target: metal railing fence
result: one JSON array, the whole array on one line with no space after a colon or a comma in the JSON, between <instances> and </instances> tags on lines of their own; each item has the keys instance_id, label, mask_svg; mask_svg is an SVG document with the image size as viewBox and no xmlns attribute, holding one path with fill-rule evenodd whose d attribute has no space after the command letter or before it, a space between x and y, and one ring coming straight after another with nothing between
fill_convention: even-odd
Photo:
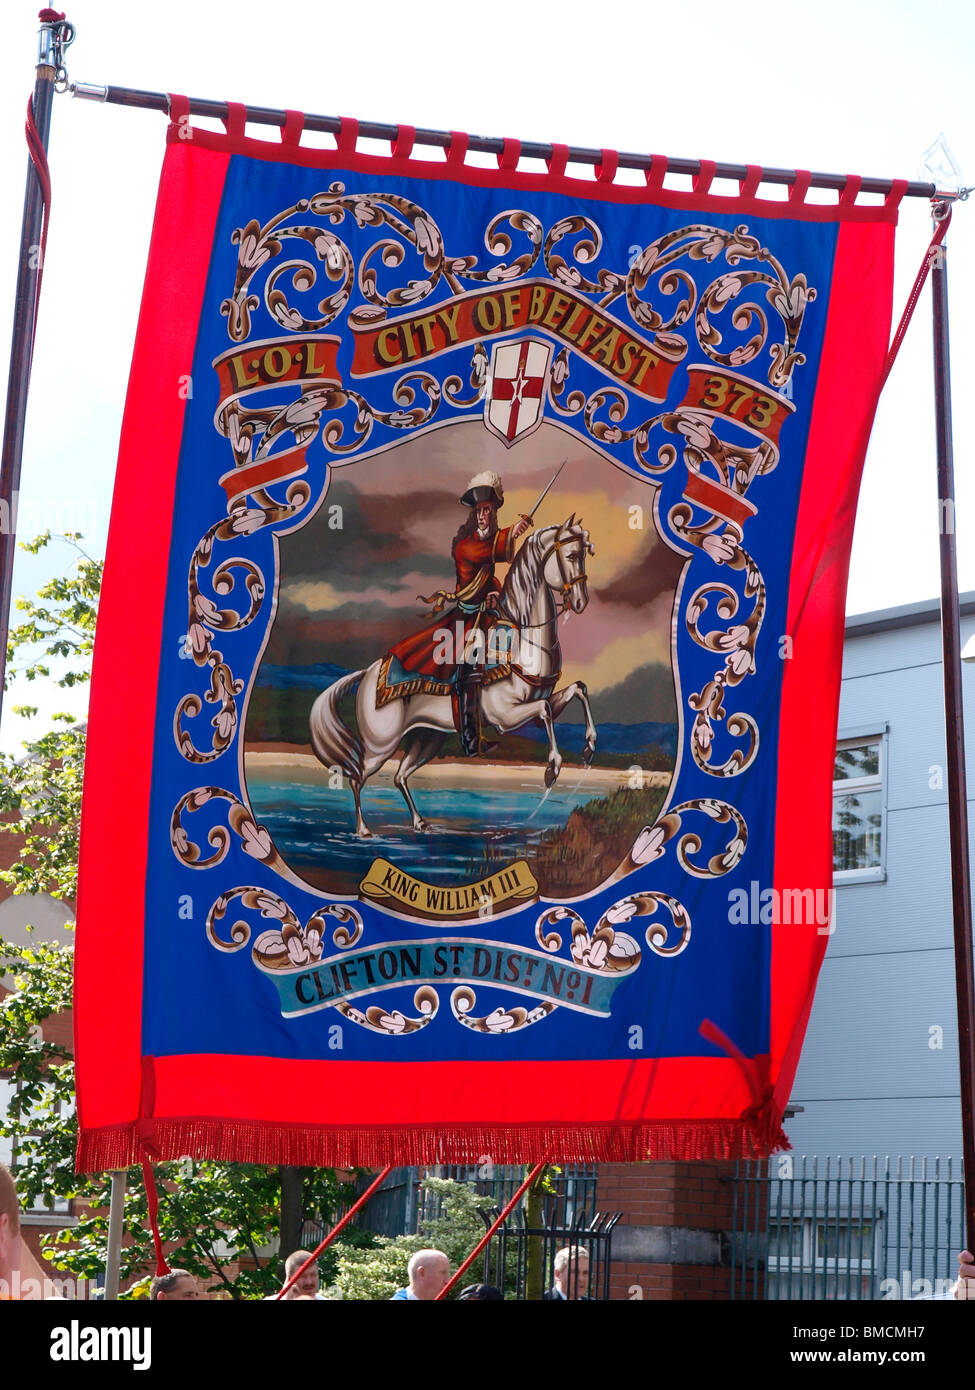
<instances>
[{"instance_id":1,"label":"metal railing fence","mask_svg":"<svg viewBox=\"0 0 975 1390\"><path fill-rule=\"evenodd\" d=\"M731 1245L731 1299L769 1300L927 1299L943 1296L957 1274L957 1256L965 1241L963 1166L957 1158L813 1156L783 1154L767 1160L738 1162L733 1179L733 1229Z\"/></svg>"}]
</instances>

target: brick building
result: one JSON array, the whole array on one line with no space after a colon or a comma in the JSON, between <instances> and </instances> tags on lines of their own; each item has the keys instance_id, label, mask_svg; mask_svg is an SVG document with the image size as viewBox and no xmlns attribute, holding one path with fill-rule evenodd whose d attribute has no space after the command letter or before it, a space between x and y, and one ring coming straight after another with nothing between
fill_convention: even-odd
<instances>
[{"instance_id":1,"label":"brick building","mask_svg":"<svg viewBox=\"0 0 975 1390\"><path fill-rule=\"evenodd\" d=\"M35 896L15 895L8 884L0 882L0 939L23 947L34 942L70 942L71 936L64 925L74 920L74 907L45 894ZM41 1258L41 1239L50 1230L72 1225L75 1219L71 1204L57 1201L52 1208L36 1208L22 1212L21 1227L24 1241L33 1258L46 1273L45 1262ZM42 1031L44 1040L72 1050L73 1028L72 1012L68 1010L45 1021ZM5 835L0 838L0 868L7 867L17 856L21 844L15 836ZM17 1084L14 1076L0 1073L0 1113L4 1114ZM16 1155L11 1140L0 1137L0 1160L9 1166L16 1163ZM0 999L10 992L0 980Z\"/></svg>"}]
</instances>

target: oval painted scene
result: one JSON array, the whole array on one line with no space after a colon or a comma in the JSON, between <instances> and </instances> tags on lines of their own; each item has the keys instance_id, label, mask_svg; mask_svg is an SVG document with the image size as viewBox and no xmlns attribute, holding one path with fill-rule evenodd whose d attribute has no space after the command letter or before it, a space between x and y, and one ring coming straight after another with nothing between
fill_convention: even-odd
<instances>
[{"instance_id":1,"label":"oval painted scene","mask_svg":"<svg viewBox=\"0 0 975 1390\"><path fill-rule=\"evenodd\" d=\"M447 887L480 881L520 860L527 862L543 898L564 900L588 895L616 870L641 828L657 819L673 777L679 733L671 647L672 614L683 561L660 537L654 515L655 490L558 427L543 423L512 442L479 422L460 421L331 473L328 490L312 519L281 541L276 613L247 701L244 778L251 807L293 872L321 893L352 897L377 857L429 883Z\"/></svg>"}]
</instances>

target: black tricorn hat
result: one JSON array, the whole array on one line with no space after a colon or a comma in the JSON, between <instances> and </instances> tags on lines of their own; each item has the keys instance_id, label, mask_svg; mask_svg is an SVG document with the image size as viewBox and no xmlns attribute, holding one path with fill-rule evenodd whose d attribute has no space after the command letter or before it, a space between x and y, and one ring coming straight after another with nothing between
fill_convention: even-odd
<instances>
[{"instance_id":1,"label":"black tricorn hat","mask_svg":"<svg viewBox=\"0 0 975 1390\"><path fill-rule=\"evenodd\" d=\"M471 507L485 501L490 501L496 506L502 505L504 496L500 477L495 472L486 471L476 475L472 478L467 490L459 500L466 506Z\"/></svg>"}]
</instances>

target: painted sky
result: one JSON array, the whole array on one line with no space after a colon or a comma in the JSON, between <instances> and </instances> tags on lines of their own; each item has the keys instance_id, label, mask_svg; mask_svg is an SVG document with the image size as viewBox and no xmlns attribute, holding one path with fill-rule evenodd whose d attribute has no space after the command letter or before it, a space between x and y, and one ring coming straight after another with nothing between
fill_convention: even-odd
<instances>
[{"instance_id":1,"label":"painted sky","mask_svg":"<svg viewBox=\"0 0 975 1390\"><path fill-rule=\"evenodd\" d=\"M491 468L502 476L505 496L499 524L509 525L530 508L564 459L567 465L535 517L538 527L581 516L596 550L587 565L591 598L585 613L564 618L560 626L565 681L584 679L594 694L617 685L639 667L657 663L670 667L670 631L674 593L683 561L657 535L653 515L655 488L627 474L566 432L547 424L509 450L476 420L456 423L354 465L335 469L322 508L302 530L281 539L281 577L277 615L264 660L275 665L303 665L326 661L354 670L370 663L392 642L428 624L430 610L418 601L418 594L454 586L451 541L467 512L458 499L475 473ZM335 506L341 506L341 530L335 527ZM436 486L416 485L423 478L436 479ZM507 566L495 571L502 580Z\"/></svg>"}]
</instances>

